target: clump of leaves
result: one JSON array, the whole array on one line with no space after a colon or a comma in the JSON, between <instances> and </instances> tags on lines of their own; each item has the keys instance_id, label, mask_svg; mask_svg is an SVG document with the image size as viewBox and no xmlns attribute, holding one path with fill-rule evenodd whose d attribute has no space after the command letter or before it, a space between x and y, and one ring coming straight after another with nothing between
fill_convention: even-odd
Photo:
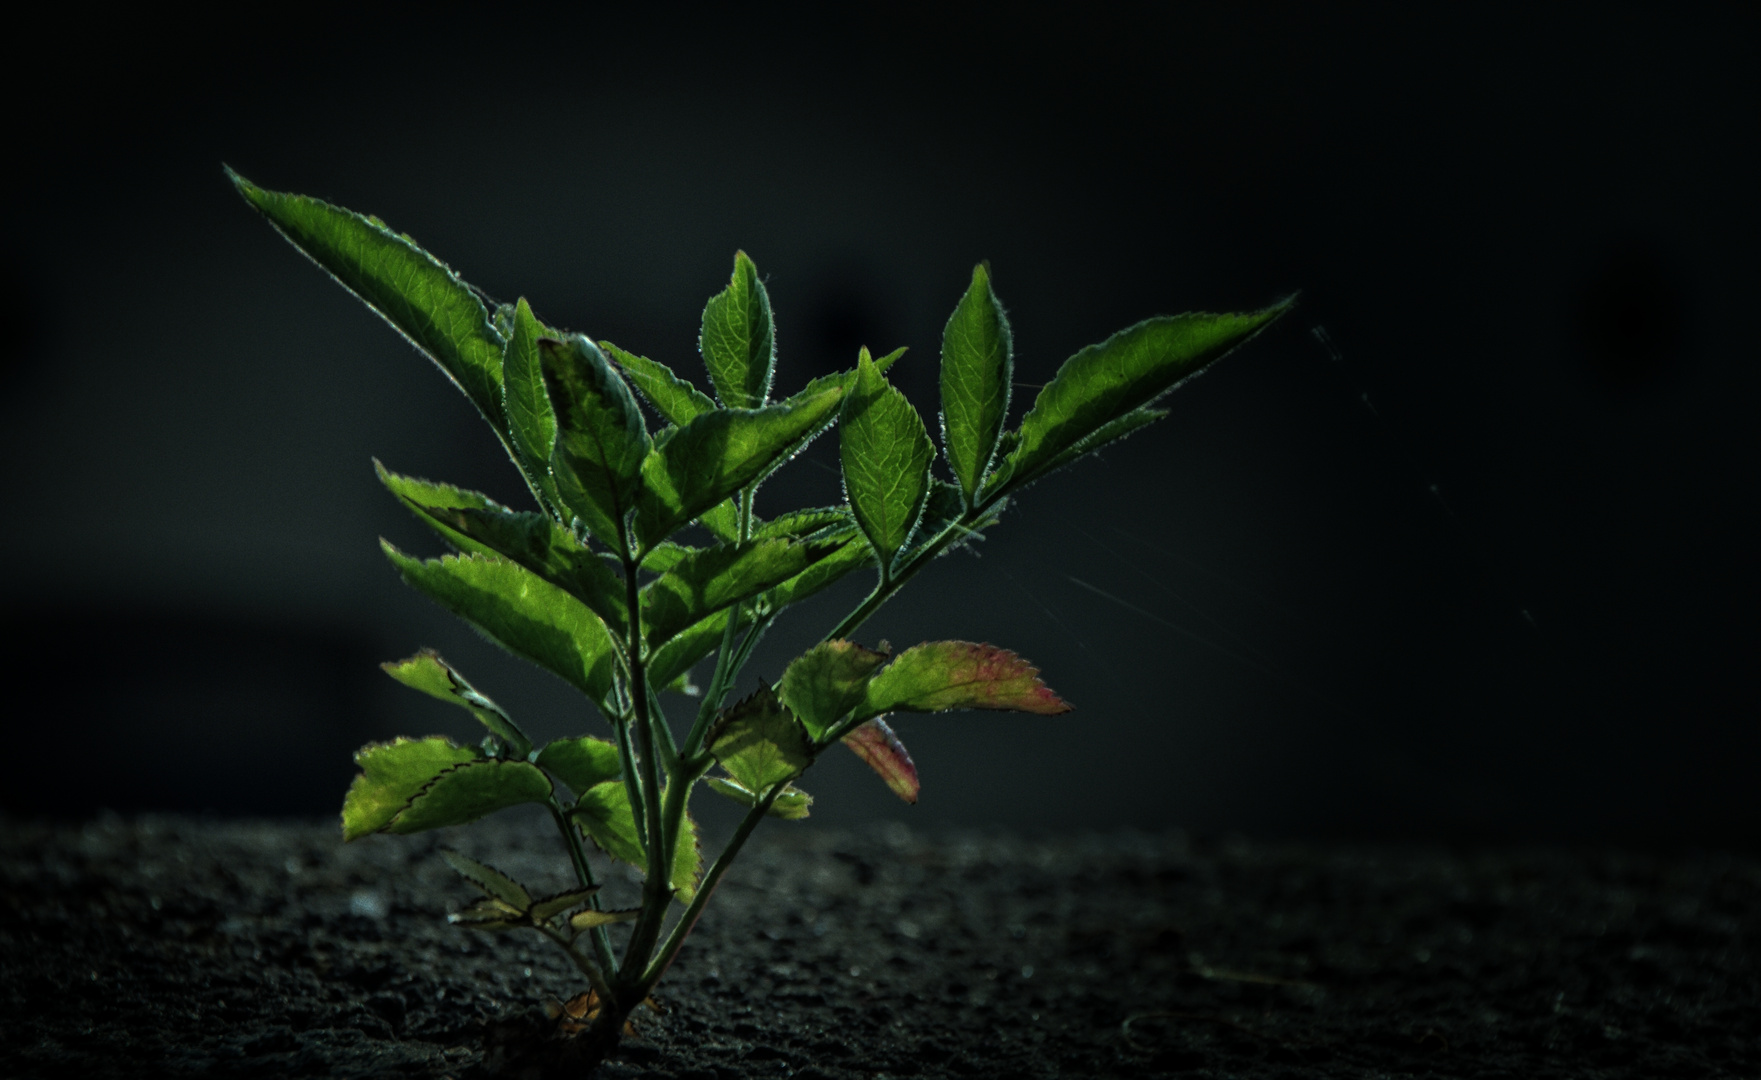
<instances>
[{"instance_id":1,"label":"clump of leaves","mask_svg":"<svg viewBox=\"0 0 1761 1080\"><path fill-rule=\"evenodd\" d=\"M818 756L842 742L907 803L919 796L916 766L885 718L892 713L996 708L1050 716L1070 710L1023 658L990 644L932 640L895 653L852 640L864 621L937 557L980 538L1024 487L1164 416L1155 403L1179 384L1257 333L1289 308L1290 300L1253 312L1152 317L1074 355L1042 389L1015 429L1007 428L1013 371L1011 326L981 264L942 334L940 430L946 477L935 475L936 449L921 415L885 377L904 349L875 358L864 347L851 370L812 380L784 397L775 392L776 338L771 302L752 260L737 252L729 285L705 305L699 342L713 397L659 361L542 322L525 299L498 305L383 222L311 198L265 190L229 171L237 190L286 238L429 357L477 407L530 488L535 510L505 508L481 494L376 467L382 484L456 552L430 560L381 544L404 580L505 648L572 684L600 710L612 736L564 738L537 748L510 716L431 650L383 666L395 680L469 711L488 731L480 746L432 736L364 746L342 813L344 839L456 826L522 803L547 807L572 861L578 887L542 898L499 871L453 852L444 857L484 898L451 918L471 930L539 932L565 951L589 983L591 1060L607 1051L673 960L742 845L762 818L805 819L813 798L796 783ZM762 635L792 605L859 570L874 574L869 596L771 684L730 705L730 690ZM754 502L764 479L837 424L846 503L760 518ZM707 869L688 802L699 784L750 809ZM643 872L641 904L626 911L603 907L587 846ZM695 717L682 734L663 713L659 691L688 689L691 669L714 657Z\"/></svg>"}]
</instances>

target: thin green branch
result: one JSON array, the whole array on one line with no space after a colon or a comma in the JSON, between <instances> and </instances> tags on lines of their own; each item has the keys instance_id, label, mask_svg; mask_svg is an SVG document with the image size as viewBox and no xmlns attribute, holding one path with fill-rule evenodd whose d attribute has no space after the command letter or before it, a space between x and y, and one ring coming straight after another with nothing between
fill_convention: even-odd
<instances>
[{"instance_id":1,"label":"thin green branch","mask_svg":"<svg viewBox=\"0 0 1761 1080\"><path fill-rule=\"evenodd\" d=\"M979 533L975 527L1005 494L1000 491L983 498L963 515L951 522L928 543L922 546L903 567L895 568L890 574L882 567L875 588L866 599L821 640L828 641L848 637L927 564L963 535Z\"/></svg>"},{"instance_id":2,"label":"thin green branch","mask_svg":"<svg viewBox=\"0 0 1761 1080\"><path fill-rule=\"evenodd\" d=\"M704 876L694 897L672 929L654 959L644 971L638 984L644 994L658 982L691 932L720 881L757 825L786 785L779 783L754 804Z\"/></svg>"},{"instance_id":3,"label":"thin green branch","mask_svg":"<svg viewBox=\"0 0 1761 1080\"><path fill-rule=\"evenodd\" d=\"M562 834L580 885L587 890L598 888L578 827L569 818L553 794L548 805L555 823ZM612 969L616 964L606 927L600 926L591 930L597 962L602 969ZM587 901L594 911L602 910L599 897L596 891Z\"/></svg>"},{"instance_id":4,"label":"thin green branch","mask_svg":"<svg viewBox=\"0 0 1761 1080\"><path fill-rule=\"evenodd\" d=\"M536 928L565 951L575 963L577 967L588 979L590 984L599 995L601 1000L609 1003L616 1000L610 984L600 966L576 949L571 939L547 925L539 924Z\"/></svg>"},{"instance_id":5,"label":"thin green branch","mask_svg":"<svg viewBox=\"0 0 1761 1080\"><path fill-rule=\"evenodd\" d=\"M642 815L646 820L647 875L644 882L642 911L626 950L620 973L624 978L645 964L658 928L649 929L662 919L671 895L670 871L675 836L667 834L661 800L661 781L656 753L655 720L651 711L652 697L647 685L636 561L627 554L624 559L626 594L629 615L628 638L635 734L638 742L638 766L642 775Z\"/></svg>"}]
</instances>

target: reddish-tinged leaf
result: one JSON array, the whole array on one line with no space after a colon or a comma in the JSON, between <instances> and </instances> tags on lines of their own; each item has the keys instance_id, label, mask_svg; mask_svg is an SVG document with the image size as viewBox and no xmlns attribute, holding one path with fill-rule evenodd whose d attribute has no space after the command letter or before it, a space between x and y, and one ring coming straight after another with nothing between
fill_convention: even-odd
<instances>
[{"instance_id":1,"label":"reddish-tinged leaf","mask_svg":"<svg viewBox=\"0 0 1761 1080\"><path fill-rule=\"evenodd\" d=\"M863 724L844 737L842 741L847 746L880 775L891 790L907 803L916 804L920 788L916 768L906 748L889 726L883 720L873 719Z\"/></svg>"},{"instance_id":2,"label":"reddish-tinged leaf","mask_svg":"<svg viewBox=\"0 0 1761 1080\"><path fill-rule=\"evenodd\" d=\"M868 684L865 703L857 715L876 716L895 711L936 712L959 708L1025 711L1042 715L1057 715L1072 709L1038 678L1038 669L1009 650L987 644L958 641L925 642L902 653Z\"/></svg>"}]
</instances>

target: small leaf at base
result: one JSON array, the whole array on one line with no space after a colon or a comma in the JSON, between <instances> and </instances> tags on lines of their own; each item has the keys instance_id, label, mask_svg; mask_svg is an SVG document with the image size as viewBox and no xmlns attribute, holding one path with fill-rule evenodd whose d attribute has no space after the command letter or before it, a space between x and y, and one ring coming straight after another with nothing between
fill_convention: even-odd
<instances>
[{"instance_id":1,"label":"small leaf at base","mask_svg":"<svg viewBox=\"0 0 1761 1080\"><path fill-rule=\"evenodd\" d=\"M441 848L441 856L453 869L487 896L513 906L516 911L522 912L531 906L533 900L525 887L494 868L472 859L453 849Z\"/></svg>"}]
</instances>

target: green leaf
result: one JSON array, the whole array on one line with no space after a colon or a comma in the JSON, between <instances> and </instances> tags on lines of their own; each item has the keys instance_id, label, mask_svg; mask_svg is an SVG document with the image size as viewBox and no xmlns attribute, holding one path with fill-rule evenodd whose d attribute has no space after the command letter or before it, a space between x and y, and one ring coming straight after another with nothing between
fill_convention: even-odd
<instances>
[{"instance_id":1,"label":"green leaf","mask_svg":"<svg viewBox=\"0 0 1761 1080\"><path fill-rule=\"evenodd\" d=\"M512 560L578 598L609 624L621 627L627 619L622 580L605 557L591 552L570 531L542 512L514 512L478 493L391 473L376 458L374 464L381 481L424 523L461 551Z\"/></svg>"},{"instance_id":2,"label":"green leaf","mask_svg":"<svg viewBox=\"0 0 1761 1080\"><path fill-rule=\"evenodd\" d=\"M762 795L772 787L792 780L801 774L812 761L814 751L813 738L799 720L786 708L769 687L765 686L724 711L707 739L709 751L733 779L749 790Z\"/></svg>"},{"instance_id":3,"label":"green leaf","mask_svg":"<svg viewBox=\"0 0 1761 1080\"><path fill-rule=\"evenodd\" d=\"M439 775L412 799L382 831L397 834L409 834L436 828L469 823L495 811L526 803L546 803L552 796L552 784L542 771L528 762L485 759L455 766Z\"/></svg>"},{"instance_id":4,"label":"green leaf","mask_svg":"<svg viewBox=\"0 0 1761 1080\"><path fill-rule=\"evenodd\" d=\"M661 574L671 570L685 560L703 549L668 541L657 545L649 552L644 561L643 568L656 574Z\"/></svg>"},{"instance_id":5,"label":"green leaf","mask_svg":"<svg viewBox=\"0 0 1761 1080\"><path fill-rule=\"evenodd\" d=\"M742 250L735 254L735 263L729 286L708 301L703 314L700 349L719 401L730 408L757 409L767 403L775 364L775 337L769 297L752 261Z\"/></svg>"},{"instance_id":6,"label":"green leaf","mask_svg":"<svg viewBox=\"0 0 1761 1080\"><path fill-rule=\"evenodd\" d=\"M730 612L724 609L673 637L650 656L646 673L652 685L658 688L670 687L675 681L688 674L691 668L719 647Z\"/></svg>"},{"instance_id":7,"label":"green leaf","mask_svg":"<svg viewBox=\"0 0 1761 1080\"><path fill-rule=\"evenodd\" d=\"M503 405L518 463L532 485L552 506L559 503L550 465L557 434L557 423L546 389L538 340L548 332L534 316L526 300L522 296L514 307L503 357Z\"/></svg>"},{"instance_id":8,"label":"green leaf","mask_svg":"<svg viewBox=\"0 0 1761 1080\"><path fill-rule=\"evenodd\" d=\"M739 514L736 499L730 498L718 504L698 517L698 523L714 537L725 542L739 539Z\"/></svg>"},{"instance_id":9,"label":"green leaf","mask_svg":"<svg viewBox=\"0 0 1761 1080\"><path fill-rule=\"evenodd\" d=\"M1086 455L1114 442L1119 441L1167 415L1169 410L1142 407L1104 425L1057 455L1039 469L1037 475L1043 477Z\"/></svg>"},{"instance_id":10,"label":"green leaf","mask_svg":"<svg viewBox=\"0 0 1761 1080\"><path fill-rule=\"evenodd\" d=\"M795 540L828 539L835 533L850 534L856 532L858 528L848 506L806 509L789 512L753 528L753 539L786 538Z\"/></svg>"},{"instance_id":11,"label":"green leaf","mask_svg":"<svg viewBox=\"0 0 1761 1080\"><path fill-rule=\"evenodd\" d=\"M656 648L684 630L712 614L787 581L837 550L834 545L799 544L780 538L719 545L693 554L645 588L643 595L643 621L650 648Z\"/></svg>"},{"instance_id":12,"label":"green leaf","mask_svg":"<svg viewBox=\"0 0 1761 1080\"><path fill-rule=\"evenodd\" d=\"M646 867L646 858L637 834L634 812L625 784L620 780L598 784L582 792L570 812L593 842L610 857L640 868Z\"/></svg>"},{"instance_id":13,"label":"green leaf","mask_svg":"<svg viewBox=\"0 0 1761 1080\"><path fill-rule=\"evenodd\" d=\"M498 434L506 438L507 427L502 408L502 341L479 297L455 273L408 238L392 232L382 222L312 198L261 189L230 169L226 172L241 195L267 218L272 226L304 254L389 323L442 370L478 408Z\"/></svg>"},{"instance_id":14,"label":"green leaf","mask_svg":"<svg viewBox=\"0 0 1761 1080\"><path fill-rule=\"evenodd\" d=\"M624 517L634 506L641 486L641 466L649 450L649 440L634 395L597 347L583 336L575 334L562 341L546 337L538 340L547 392L555 410L558 429L551 465L560 499L603 542L618 552L625 550Z\"/></svg>"},{"instance_id":15,"label":"green leaf","mask_svg":"<svg viewBox=\"0 0 1761 1080\"><path fill-rule=\"evenodd\" d=\"M828 390L839 390L847 397L853 391L858 373L857 369L850 370L813 378L803 389L781 402L787 406L793 406ZM821 421L803 432L796 442L784 455L785 459L794 457L838 420L838 412L827 413ZM887 355L874 360L875 367L883 373L908 350L904 347L900 347ZM867 354L865 347L860 354Z\"/></svg>"},{"instance_id":16,"label":"green leaf","mask_svg":"<svg viewBox=\"0 0 1761 1080\"><path fill-rule=\"evenodd\" d=\"M524 758L532 749L530 740L500 707L472 687L432 649L425 649L404 660L381 664L382 668L396 680L433 697L466 708L490 731L507 745L509 757Z\"/></svg>"},{"instance_id":17,"label":"green leaf","mask_svg":"<svg viewBox=\"0 0 1761 1080\"><path fill-rule=\"evenodd\" d=\"M695 518L763 476L779 464L801 437L837 409L843 392L836 388L792 405L781 405L753 411L720 409L697 417L652 451L642 466L644 485L637 502L636 530L644 548L652 547Z\"/></svg>"},{"instance_id":18,"label":"green leaf","mask_svg":"<svg viewBox=\"0 0 1761 1080\"><path fill-rule=\"evenodd\" d=\"M660 362L630 353L607 341L601 340L597 344L621 370L626 378L669 424L682 426L699 415L717 409L715 401Z\"/></svg>"},{"instance_id":19,"label":"green leaf","mask_svg":"<svg viewBox=\"0 0 1761 1080\"><path fill-rule=\"evenodd\" d=\"M543 512L515 512L496 506L484 508L419 508L424 515L445 526L444 532L464 537L475 547L516 563L578 599L609 625L621 631L628 618L623 580L600 555L587 548L570 531Z\"/></svg>"},{"instance_id":20,"label":"green leaf","mask_svg":"<svg viewBox=\"0 0 1761 1080\"><path fill-rule=\"evenodd\" d=\"M610 741L591 737L557 739L545 745L538 753L534 763L554 774L573 792L583 793L603 783L616 780L622 775L618 747Z\"/></svg>"},{"instance_id":21,"label":"green leaf","mask_svg":"<svg viewBox=\"0 0 1761 1080\"><path fill-rule=\"evenodd\" d=\"M509 652L540 665L574 685L610 715L616 711L605 704L611 691L615 664L614 644L603 622L579 600L514 563L478 555L451 556L427 561L412 558L382 539L382 547L399 570L405 581L471 624Z\"/></svg>"},{"instance_id":22,"label":"green leaf","mask_svg":"<svg viewBox=\"0 0 1761 1080\"><path fill-rule=\"evenodd\" d=\"M522 912L532 906L532 899L529 892L525 887L494 868L472 859L450 848L441 848L441 856L459 874L490 898L499 900Z\"/></svg>"},{"instance_id":23,"label":"green leaf","mask_svg":"<svg viewBox=\"0 0 1761 1080\"><path fill-rule=\"evenodd\" d=\"M986 486L986 493L1021 487L1070 459L1065 453L1106 426L1153 403L1183 380L1219 360L1291 308L1294 297L1259 311L1236 314L1192 313L1146 320L1082 350L1066 361L1052 381L1043 388L1019 428L1019 443Z\"/></svg>"},{"instance_id":24,"label":"green leaf","mask_svg":"<svg viewBox=\"0 0 1761 1080\"><path fill-rule=\"evenodd\" d=\"M596 887L577 889L538 899L532 902L528 915L535 924L545 922L562 913L585 903L600 890Z\"/></svg>"},{"instance_id":25,"label":"green leaf","mask_svg":"<svg viewBox=\"0 0 1761 1080\"><path fill-rule=\"evenodd\" d=\"M702 872L702 857L698 826L688 811L681 815L679 831L674 847L674 855L669 883L675 891L675 899L688 904L695 896Z\"/></svg>"},{"instance_id":26,"label":"green leaf","mask_svg":"<svg viewBox=\"0 0 1761 1080\"><path fill-rule=\"evenodd\" d=\"M791 784L784 787L767 810L767 814L786 820L800 820L808 817L814 797ZM732 779L721 777L706 777L704 782L713 791L749 807L757 805L758 796Z\"/></svg>"},{"instance_id":27,"label":"green leaf","mask_svg":"<svg viewBox=\"0 0 1761 1080\"><path fill-rule=\"evenodd\" d=\"M509 905L493 900L483 900L448 916L449 923L470 929L482 931L503 931L527 927L531 925L522 913L511 911Z\"/></svg>"},{"instance_id":28,"label":"green leaf","mask_svg":"<svg viewBox=\"0 0 1761 1080\"><path fill-rule=\"evenodd\" d=\"M828 587L852 571L874 564L873 551L865 537L858 533L846 536L830 554L816 562L802 573L761 595L753 604L761 614L775 613Z\"/></svg>"},{"instance_id":29,"label":"green leaf","mask_svg":"<svg viewBox=\"0 0 1761 1080\"><path fill-rule=\"evenodd\" d=\"M426 787L448 769L483 759L481 752L473 747L461 747L442 737L436 736L417 740L400 737L389 743L368 744L355 754L355 763L363 770L354 779L346 795L342 813L344 840L349 841L382 830Z\"/></svg>"},{"instance_id":30,"label":"green leaf","mask_svg":"<svg viewBox=\"0 0 1761 1080\"><path fill-rule=\"evenodd\" d=\"M956 708L1010 710L1054 716L1072 710L1038 678L1038 669L1009 650L986 644L958 641L940 641L920 644L904 651L868 683L864 705L855 711L858 717L869 717L897 711L938 712Z\"/></svg>"},{"instance_id":31,"label":"green leaf","mask_svg":"<svg viewBox=\"0 0 1761 1080\"><path fill-rule=\"evenodd\" d=\"M882 720L877 718L867 721L842 738L842 742L877 773L894 793L907 803L915 804L918 800L920 785L915 765L904 745L890 727Z\"/></svg>"},{"instance_id":32,"label":"green leaf","mask_svg":"<svg viewBox=\"0 0 1761 1080\"><path fill-rule=\"evenodd\" d=\"M785 671L779 683L778 694L782 702L818 741L844 716L864 701L869 678L890 658L888 653L868 649L847 640L838 639L821 643L794 660Z\"/></svg>"},{"instance_id":33,"label":"green leaf","mask_svg":"<svg viewBox=\"0 0 1761 1080\"><path fill-rule=\"evenodd\" d=\"M621 922L634 921L642 913L640 907L608 911L588 909L574 914L570 919L570 926L577 931L584 931L600 926Z\"/></svg>"},{"instance_id":34,"label":"green leaf","mask_svg":"<svg viewBox=\"0 0 1761 1080\"><path fill-rule=\"evenodd\" d=\"M969 506L976 499L990 465L1007 414L1013 372L1011 327L991 287L987 265L975 266L971 283L946 325L943 336L941 378L943 441L950 467Z\"/></svg>"},{"instance_id":35,"label":"green leaf","mask_svg":"<svg viewBox=\"0 0 1761 1080\"><path fill-rule=\"evenodd\" d=\"M459 550L470 553L498 556L498 552L457 532L427 513L431 509L489 509L512 513L483 494L453 486L392 473L376 457L373 462L376 473L382 484L422 522Z\"/></svg>"},{"instance_id":36,"label":"green leaf","mask_svg":"<svg viewBox=\"0 0 1761 1080\"><path fill-rule=\"evenodd\" d=\"M841 416L841 460L846 492L857 521L873 547L884 574L890 571L893 557L909 539L922 512L929 490L929 467L935 453L921 419L902 393L889 385L865 352L859 362L855 388L846 400Z\"/></svg>"}]
</instances>

